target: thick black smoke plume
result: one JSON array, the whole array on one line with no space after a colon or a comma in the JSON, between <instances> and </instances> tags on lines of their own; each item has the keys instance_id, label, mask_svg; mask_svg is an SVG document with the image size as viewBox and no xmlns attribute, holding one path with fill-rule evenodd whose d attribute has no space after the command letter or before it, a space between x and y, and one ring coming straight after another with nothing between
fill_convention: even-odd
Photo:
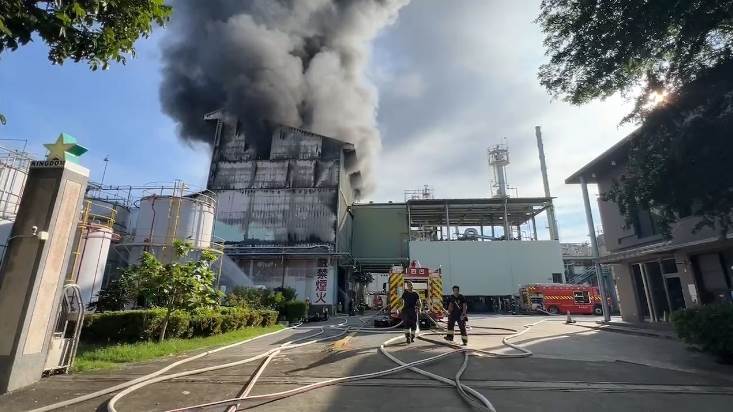
<instances>
[{"instance_id":1,"label":"thick black smoke plume","mask_svg":"<svg viewBox=\"0 0 733 412\"><path fill-rule=\"evenodd\" d=\"M374 156L380 148L380 135L376 125L377 98L374 86L364 77L372 41L380 30L394 20L398 12L410 0L178 0L173 3L174 12L169 33L163 44L163 80L160 93L163 109L179 123L181 136L186 139L210 142L214 134L202 119L203 114L221 108L239 117L246 137L265 136L268 124L282 124L303 128L317 133L342 139L355 144L364 186L360 190L362 194L369 191L374 184L369 171Z\"/></svg>"}]
</instances>

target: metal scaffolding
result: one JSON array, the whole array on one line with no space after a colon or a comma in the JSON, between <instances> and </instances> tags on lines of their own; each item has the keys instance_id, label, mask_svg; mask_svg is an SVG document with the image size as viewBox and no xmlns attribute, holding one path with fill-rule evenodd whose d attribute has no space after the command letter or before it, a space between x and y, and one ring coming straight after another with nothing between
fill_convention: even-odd
<instances>
[{"instance_id":1,"label":"metal scaffolding","mask_svg":"<svg viewBox=\"0 0 733 412\"><path fill-rule=\"evenodd\" d=\"M546 210L551 203L552 198L514 198L505 197L501 198L447 199L409 200L406 204L411 240L466 240L470 239L481 240L537 240L535 217ZM500 227L503 232L500 236L496 236L496 227ZM486 227L490 230L490 236L485 232ZM460 227L464 229L463 233L460 232Z\"/></svg>"}]
</instances>

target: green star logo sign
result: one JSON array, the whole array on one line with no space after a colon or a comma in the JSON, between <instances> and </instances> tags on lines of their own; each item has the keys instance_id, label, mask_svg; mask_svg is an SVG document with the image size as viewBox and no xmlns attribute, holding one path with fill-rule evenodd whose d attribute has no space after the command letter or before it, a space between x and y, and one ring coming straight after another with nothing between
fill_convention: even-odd
<instances>
[{"instance_id":1,"label":"green star logo sign","mask_svg":"<svg viewBox=\"0 0 733 412\"><path fill-rule=\"evenodd\" d=\"M62 132L54 143L44 144L44 145L48 151L47 160L54 160L69 161L74 163L78 163L78 158L88 151L86 148L76 143L76 139L72 136Z\"/></svg>"}]
</instances>

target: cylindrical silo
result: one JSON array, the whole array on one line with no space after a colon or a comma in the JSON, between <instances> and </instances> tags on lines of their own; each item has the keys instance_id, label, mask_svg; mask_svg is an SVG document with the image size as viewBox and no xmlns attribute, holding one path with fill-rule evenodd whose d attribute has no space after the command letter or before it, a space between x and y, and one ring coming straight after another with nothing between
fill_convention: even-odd
<instances>
[{"instance_id":1,"label":"cylindrical silo","mask_svg":"<svg viewBox=\"0 0 733 412\"><path fill-rule=\"evenodd\" d=\"M102 286L107 260L112 239L115 236L112 228L108 226L95 224L90 224L81 228L81 236L79 248L79 253L76 264L76 282L80 287L83 301L85 305L96 302L98 293Z\"/></svg>"},{"instance_id":2,"label":"cylindrical silo","mask_svg":"<svg viewBox=\"0 0 733 412\"><path fill-rule=\"evenodd\" d=\"M196 195L183 198L180 211L178 223L176 225L176 238L189 242L194 248L201 249L209 248L211 245L215 215L215 205L213 199L205 195Z\"/></svg>"},{"instance_id":3,"label":"cylindrical silo","mask_svg":"<svg viewBox=\"0 0 733 412\"><path fill-rule=\"evenodd\" d=\"M112 200L94 198L90 198L91 204L90 213L95 216L107 216L114 219L112 226L115 233L124 234L128 233L128 229L130 216L130 208L116 201Z\"/></svg>"},{"instance_id":4,"label":"cylindrical silo","mask_svg":"<svg viewBox=\"0 0 733 412\"><path fill-rule=\"evenodd\" d=\"M1 153L0 157L0 219L7 220L14 220L17 213L27 176L30 160L25 154L17 152Z\"/></svg>"},{"instance_id":5,"label":"cylindrical silo","mask_svg":"<svg viewBox=\"0 0 733 412\"><path fill-rule=\"evenodd\" d=\"M152 195L143 197L136 212L137 216L136 222L129 247L131 264L137 263L144 250L158 254L164 248L169 249L175 240L187 242L195 249L204 249L212 247L212 240L215 212L215 202L214 198L204 194L194 194L186 196ZM165 256L157 256L161 259L167 260L172 258L170 252Z\"/></svg>"}]
</instances>

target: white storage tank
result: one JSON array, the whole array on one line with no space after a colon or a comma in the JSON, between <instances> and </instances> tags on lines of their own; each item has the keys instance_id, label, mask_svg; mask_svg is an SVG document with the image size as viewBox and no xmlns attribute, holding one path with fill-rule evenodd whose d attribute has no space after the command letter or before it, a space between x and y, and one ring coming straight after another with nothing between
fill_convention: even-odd
<instances>
[{"instance_id":1,"label":"white storage tank","mask_svg":"<svg viewBox=\"0 0 733 412\"><path fill-rule=\"evenodd\" d=\"M79 254L76 260L76 282L80 288L82 300L86 306L97 301L99 291L102 287L106 265L111 243L115 235L112 228L108 226L91 223L86 226L81 228L81 235L79 247Z\"/></svg>"},{"instance_id":2,"label":"white storage tank","mask_svg":"<svg viewBox=\"0 0 733 412\"><path fill-rule=\"evenodd\" d=\"M128 228L130 224L130 216L131 212L129 207L124 205L119 202L112 200L93 198L88 198L91 202L91 214L95 215L104 216L109 215L114 218L113 228L115 233L124 234L128 233Z\"/></svg>"},{"instance_id":3,"label":"white storage tank","mask_svg":"<svg viewBox=\"0 0 733 412\"><path fill-rule=\"evenodd\" d=\"M213 196L203 193L196 193L184 196L156 195L145 196L140 200L138 209L134 212L137 216L135 225L129 246L131 264L137 263L144 249L156 252L164 247L172 245L175 240L187 242L195 249L206 249L212 247L212 239L215 216L216 202ZM158 256L163 259L168 257Z\"/></svg>"},{"instance_id":4,"label":"white storage tank","mask_svg":"<svg viewBox=\"0 0 733 412\"><path fill-rule=\"evenodd\" d=\"M2 219L0 219L0 265L4 258L7 245L9 237L13 227L14 221Z\"/></svg>"},{"instance_id":5,"label":"white storage tank","mask_svg":"<svg viewBox=\"0 0 733 412\"><path fill-rule=\"evenodd\" d=\"M26 180L31 159L28 155L20 152L8 152L6 153L0 153L0 219L7 220L14 220L17 214L18 208Z\"/></svg>"}]
</instances>

